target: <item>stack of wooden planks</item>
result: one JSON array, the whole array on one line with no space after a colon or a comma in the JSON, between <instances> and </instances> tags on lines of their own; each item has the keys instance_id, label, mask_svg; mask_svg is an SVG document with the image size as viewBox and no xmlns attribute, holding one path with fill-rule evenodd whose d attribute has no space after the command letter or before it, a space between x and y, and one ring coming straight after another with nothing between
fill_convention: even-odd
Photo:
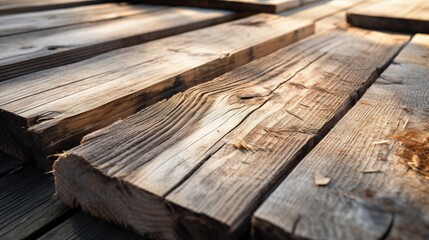
<instances>
[{"instance_id":1,"label":"stack of wooden planks","mask_svg":"<svg viewBox=\"0 0 429 240\"><path fill-rule=\"evenodd\" d=\"M124 120L85 137L81 145L67 152L55 163L54 170L57 193L68 205L81 206L84 211L132 228L141 234L149 234L169 239L181 238L192 239L210 238L215 239L226 239L238 237L249 227L252 213L291 168L326 132L344 113L390 62L410 37L351 29L347 31L331 31L300 42L228 73L212 81L196 86L165 101L160 102Z\"/></svg>"},{"instance_id":2,"label":"stack of wooden planks","mask_svg":"<svg viewBox=\"0 0 429 240\"><path fill-rule=\"evenodd\" d=\"M278 49L303 38L313 33L314 29L312 22L287 20L277 15L261 14L240 20L183 34L137 46L114 51L77 63L47 70L1 82L0 88L7 89L0 97L0 123L6 127L0 137L2 150L20 159L29 159L36 158L40 167L48 169L51 163L46 160L47 156L78 144L82 136L130 115L156 101L170 96L174 93L208 80L252 60L266 55ZM224 36L235 36L228 39Z\"/></svg>"},{"instance_id":3,"label":"stack of wooden planks","mask_svg":"<svg viewBox=\"0 0 429 240\"><path fill-rule=\"evenodd\" d=\"M429 1L425 0L409 0L405 1L401 0L382 0L353 10L348 12L347 19L349 23L355 26L367 28L388 30L405 32L424 33L429 33Z\"/></svg>"},{"instance_id":4,"label":"stack of wooden planks","mask_svg":"<svg viewBox=\"0 0 429 240\"><path fill-rule=\"evenodd\" d=\"M66 1L20 1L15 12L27 11L20 4L38 6L27 10L60 9L0 16L0 45L4 50L0 55L0 149L20 159L15 159L0 152L0 204L0 239L100 238L142 239L133 233L87 216L82 211L125 227L152 239L247 239L252 231L253 239L429 239L429 228L429 151L428 76L429 36L380 32L349 27L345 16L354 25L362 10L376 12L383 7L374 0L334 0L330 1L278 0L257 1L247 0L180 1L185 7L115 3L93 4L98 1L73 1L73 8L63 8ZM397 26L408 26L418 17L416 24L405 29L389 28L391 21L377 26L377 21L362 27L414 32L413 26L425 26L424 11L415 7L418 0L384 2L383 21L393 19ZM244 13L248 11L275 12L292 7L298 7L275 15ZM52 172L44 174L31 165L35 163L46 172L57 158ZM212 7L239 11L200 9L188 6ZM403 14L386 16L394 9Z\"/></svg>"}]
</instances>

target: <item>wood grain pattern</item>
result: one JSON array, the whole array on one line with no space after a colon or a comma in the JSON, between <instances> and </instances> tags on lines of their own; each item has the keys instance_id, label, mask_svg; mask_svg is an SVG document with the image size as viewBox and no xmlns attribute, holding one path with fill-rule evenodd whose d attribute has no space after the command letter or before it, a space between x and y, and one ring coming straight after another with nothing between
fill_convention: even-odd
<instances>
[{"instance_id":1,"label":"wood grain pattern","mask_svg":"<svg viewBox=\"0 0 429 240\"><path fill-rule=\"evenodd\" d=\"M51 230L41 236L38 240L65 239L71 240L92 239L101 239L105 240L109 239L114 240L120 239L133 240L137 240L150 239L152 238L147 238L141 237L132 232L118 227L112 224L104 222L98 219L95 219L87 215L80 212L66 220Z\"/></svg>"},{"instance_id":2,"label":"wood grain pattern","mask_svg":"<svg viewBox=\"0 0 429 240\"><path fill-rule=\"evenodd\" d=\"M0 81L38 71L83 60L116 49L134 45L216 24L234 19L240 16L232 12L217 10L208 10L192 8L167 8L167 9L154 12L149 12L116 20L85 24L23 34L0 38L0 77Z\"/></svg>"},{"instance_id":3,"label":"wood grain pattern","mask_svg":"<svg viewBox=\"0 0 429 240\"><path fill-rule=\"evenodd\" d=\"M146 106L199 83L207 81L249 61L266 55L278 49L313 34L313 23L291 20L275 15L261 14L244 19L204 29L101 55L78 63L44 71L0 83L0 89L4 89L0 97L0 122L8 126L0 136L0 147L11 155L24 159L30 159L35 156L41 166L50 167L46 160L46 156L57 151L61 151L78 144L82 136L132 114ZM224 36L235 36L228 39Z\"/></svg>"},{"instance_id":4,"label":"wood grain pattern","mask_svg":"<svg viewBox=\"0 0 429 240\"><path fill-rule=\"evenodd\" d=\"M429 35L416 35L409 44L358 102L333 129L301 162L255 213L253 220L253 227L257 239L277 239L294 238L317 239L429 239L429 180L407 167L398 155L402 147L399 141L393 140L392 135L413 129L429 137L429 60ZM314 184L313 176L317 172L332 179L326 187L319 187Z\"/></svg>"},{"instance_id":5,"label":"wood grain pattern","mask_svg":"<svg viewBox=\"0 0 429 240\"><path fill-rule=\"evenodd\" d=\"M101 4L54 10L17 14L0 16L0 36L6 36L16 34L42 30L91 22L95 22L115 19L161 9L167 7L144 5L132 5L116 3L107 3L105 4Z\"/></svg>"},{"instance_id":6,"label":"wood grain pattern","mask_svg":"<svg viewBox=\"0 0 429 240\"><path fill-rule=\"evenodd\" d=\"M382 1L378 1L372 4L367 5L355 10L348 12L347 17L347 21L354 26L375 29L379 29L404 32L423 33L429 33L429 2L425 0L409 0L405 1L399 0L384 0Z\"/></svg>"},{"instance_id":7,"label":"wood grain pattern","mask_svg":"<svg viewBox=\"0 0 429 240\"><path fill-rule=\"evenodd\" d=\"M33 167L28 166L18 173L7 175L0 177L0 239L23 239L27 238L32 239L42 229L46 228L67 217L75 211L67 207L60 201L53 197L54 191L54 186L52 176L40 172Z\"/></svg>"},{"instance_id":8,"label":"wood grain pattern","mask_svg":"<svg viewBox=\"0 0 429 240\"><path fill-rule=\"evenodd\" d=\"M134 2L148 3L159 4L182 5L187 6L194 6L212 8L223 9L227 9L245 12L257 12L276 13L284 10L294 8L311 1L307 0L266 0L262 1L258 0L184 0L180 1L168 0L134 0Z\"/></svg>"},{"instance_id":9,"label":"wood grain pattern","mask_svg":"<svg viewBox=\"0 0 429 240\"><path fill-rule=\"evenodd\" d=\"M350 29L346 32L334 31L305 40L228 73L212 81L196 86L165 101L160 102L120 122L86 136L81 145L65 153L54 165L57 194L68 204L74 206L81 205L82 209L93 214L132 228L142 234L149 232L165 238L204 239L222 239L237 238L249 227L251 214L280 180L284 174L350 106L356 98L378 75L409 37Z\"/></svg>"},{"instance_id":10,"label":"wood grain pattern","mask_svg":"<svg viewBox=\"0 0 429 240\"><path fill-rule=\"evenodd\" d=\"M12 0L14 1L8 0L0 0L0 15L18 13L36 11L71 7L85 5L99 3L103 1L99 0Z\"/></svg>"}]
</instances>

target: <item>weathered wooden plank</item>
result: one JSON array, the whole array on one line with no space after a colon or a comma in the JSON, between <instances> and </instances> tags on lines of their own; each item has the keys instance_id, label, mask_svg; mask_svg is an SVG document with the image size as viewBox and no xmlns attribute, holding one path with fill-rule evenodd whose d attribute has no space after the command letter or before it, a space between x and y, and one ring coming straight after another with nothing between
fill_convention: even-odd
<instances>
[{"instance_id":1,"label":"weathered wooden plank","mask_svg":"<svg viewBox=\"0 0 429 240\"><path fill-rule=\"evenodd\" d=\"M232 12L217 10L208 10L193 8L169 8L164 10L156 11L104 22L83 24L72 26L0 38L0 77L0 81L37 71L78 61L119 48L130 46L204 27L231 20L240 16Z\"/></svg>"},{"instance_id":2,"label":"weathered wooden plank","mask_svg":"<svg viewBox=\"0 0 429 240\"><path fill-rule=\"evenodd\" d=\"M18 173L7 175L0 177L0 239L31 239L38 235L39 231L49 227L66 218L76 211L67 207L60 201L53 197L54 193L54 185L52 175L48 175L38 171L33 167L27 166Z\"/></svg>"},{"instance_id":3,"label":"weathered wooden plank","mask_svg":"<svg viewBox=\"0 0 429 240\"><path fill-rule=\"evenodd\" d=\"M65 239L71 240L72 239L122 239L133 240L152 239L150 238L145 238L141 237L134 233L118 227L114 225L91 217L87 215L80 212L66 220L48 232L42 235L38 240Z\"/></svg>"},{"instance_id":4,"label":"weathered wooden plank","mask_svg":"<svg viewBox=\"0 0 429 240\"><path fill-rule=\"evenodd\" d=\"M103 1L99 0L12 0L14 1L8 0L0 0L0 15L7 14L26 12L35 11L46 10L58 8L64 8L78 6L99 3Z\"/></svg>"},{"instance_id":5,"label":"weathered wooden plank","mask_svg":"<svg viewBox=\"0 0 429 240\"><path fill-rule=\"evenodd\" d=\"M0 177L4 175L13 173L21 170L24 166L24 161L18 159L14 159L10 156L0 151Z\"/></svg>"},{"instance_id":6,"label":"weathered wooden plank","mask_svg":"<svg viewBox=\"0 0 429 240\"><path fill-rule=\"evenodd\" d=\"M413 151L401 145L401 136L406 137L405 142L416 139L417 156L421 160L420 167L424 167L424 161L428 164L429 110L429 35L416 35L411 42L401 53L355 106L333 129L302 161L254 214L253 225L257 239L282 239L289 238L322 239L429 239L429 179L414 171L405 164L413 159L401 159L402 151ZM316 186L313 179L316 172L331 179L330 183L323 187ZM429 174L428 165L425 174Z\"/></svg>"},{"instance_id":7,"label":"weathered wooden plank","mask_svg":"<svg viewBox=\"0 0 429 240\"><path fill-rule=\"evenodd\" d=\"M239 11L250 12L258 12L275 13L283 11L289 9L297 7L306 2L306 0L266 0L262 1L258 0L184 0L180 1L170 0L134 0L134 2L161 4L179 5L186 6L192 6L213 8L220 9L226 9Z\"/></svg>"},{"instance_id":8,"label":"weathered wooden plank","mask_svg":"<svg viewBox=\"0 0 429 240\"><path fill-rule=\"evenodd\" d=\"M303 38L313 33L313 23L291 20L275 15L261 14L244 19L172 37L133 47L112 52L74 64L40 72L0 83L0 89L4 89L0 97L0 121L3 126L8 126L0 136L0 147L8 153L21 159L30 159L35 155L40 166L48 167L45 156L78 144L82 136L92 131L110 124L119 119L130 115L146 106L196 84L207 81L249 61L266 55L278 49ZM224 36L234 36L234 38L228 38Z\"/></svg>"},{"instance_id":9,"label":"weathered wooden plank","mask_svg":"<svg viewBox=\"0 0 429 240\"><path fill-rule=\"evenodd\" d=\"M379 72L394 56L409 37L352 29L346 32L334 31L305 40L228 73L214 80L195 87L156 104L120 122L86 136L81 145L65 153L54 165L57 194L68 204L73 206L80 205L84 211L133 228L141 234L150 232L166 238L203 239L221 239L236 238L249 227L251 214L280 180L284 174L351 105L358 95L378 76Z\"/></svg>"},{"instance_id":10,"label":"weathered wooden plank","mask_svg":"<svg viewBox=\"0 0 429 240\"><path fill-rule=\"evenodd\" d=\"M115 19L161 9L166 7L152 5L132 5L116 3L107 3L105 4L101 4L54 10L0 16L0 36L5 36L15 34L37 31L64 26Z\"/></svg>"},{"instance_id":11,"label":"weathered wooden plank","mask_svg":"<svg viewBox=\"0 0 429 240\"><path fill-rule=\"evenodd\" d=\"M425 33L429 33L429 2L426 0L409 0L405 1L399 0L384 0L382 1L378 1L372 4L369 4L360 8L347 13L347 21L351 24L355 26L374 29L380 29L404 32Z\"/></svg>"}]
</instances>

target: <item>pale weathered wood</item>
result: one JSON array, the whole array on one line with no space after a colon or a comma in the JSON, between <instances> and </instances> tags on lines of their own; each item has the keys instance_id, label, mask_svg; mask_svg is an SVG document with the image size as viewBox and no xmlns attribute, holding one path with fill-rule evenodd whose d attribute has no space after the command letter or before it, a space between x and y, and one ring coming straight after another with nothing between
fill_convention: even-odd
<instances>
[{"instance_id":1,"label":"pale weathered wood","mask_svg":"<svg viewBox=\"0 0 429 240\"><path fill-rule=\"evenodd\" d=\"M193 8L169 8L158 11L145 13L120 19L95 23L89 23L66 27L11 36L0 38L0 81L37 71L78 61L119 48L130 46L204 27L231 20L240 16L232 12L219 10L209 10Z\"/></svg>"},{"instance_id":2,"label":"pale weathered wood","mask_svg":"<svg viewBox=\"0 0 429 240\"><path fill-rule=\"evenodd\" d=\"M0 15L7 14L26 12L35 11L46 10L58 8L64 8L78 6L99 3L103 1L99 0L0 0Z\"/></svg>"},{"instance_id":3,"label":"pale weathered wood","mask_svg":"<svg viewBox=\"0 0 429 240\"><path fill-rule=\"evenodd\" d=\"M275 13L283 11L289 9L297 7L310 1L308 0L266 0L262 1L258 0L183 0L179 1L171 0L133 0L133 2L138 2L160 4L181 5L188 6L209 7L207 8L227 9L248 12L260 12Z\"/></svg>"},{"instance_id":4,"label":"pale weathered wood","mask_svg":"<svg viewBox=\"0 0 429 240\"><path fill-rule=\"evenodd\" d=\"M15 34L42 30L64 26L115 19L161 9L166 7L152 5L133 5L114 3L108 3L104 4L101 4L54 10L17 14L0 16L0 36L5 36Z\"/></svg>"},{"instance_id":5,"label":"pale weathered wood","mask_svg":"<svg viewBox=\"0 0 429 240\"><path fill-rule=\"evenodd\" d=\"M289 237L311 239L429 239L429 179L410 169L398 156L398 150L402 149L400 142L395 140L391 135L413 130L429 138L429 35L416 35L410 43L359 101L333 129L301 162L255 213L253 227L257 239L284 239ZM315 186L314 173L319 173L331 179L330 183L324 187Z\"/></svg>"},{"instance_id":6,"label":"pale weathered wood","mask_svg":"<svg viewBox=\"0 0 429 240\"><path fill-rule=\"evenodd\" d=\"M406 32L423 33L429 33L429 1L425 0L382 0L362 7L347 13L347 21L353 26L369 28Z\"/></svg>"},{"instance_id":7,"label":"pale weathered wood","mask_svg":"<svg viewBox=\"0 0 429 240\"><path fill-rule=\"evenodd\" d=\"M0 123L7 127L0 131L0 147L8 153L22 159L37 158L40 166L46 166L46 155L78 144L82 136L97 129L108 125L119 119L130 115L148 105L199 83L207 81L249 61L261 57L312 34L314 29L312 23L287 19L276 15L260 14L248 18L200 30L105 54L77 63L32 74L0 83Z\"/></svg>"},{"instance_id":8,"label":"pale weathered wood","mask_svg":"<svg viewBox=\"0 0 429 240\"><path fill-rule=\"evenodd\" d=\"M11 174L0 177L0 239L33 239L41 229L47 228L66 218L76 211L67 207L59 200L54 197L54 185L52 175L46 175L33 167L27 166L22 170L14 174Z\"/></svg>"},{"instance_id":9,"label":"pale weathered wood","mask_svg":"<svg viewBox=\"0 0 429 240\"><path fill-rule=\"evenodd\" d=\"M104 222L98 219L93 218L85 214L80 212L66 220L48 232L42 235L38 240L66 239L68 240L77 239L75 240L96 239L100 239L107 240L105 239L118 240L135 240L152 239L150 238L143 238L132 232L118 227L112 224Z\"/></svg>"},{"instance_id":10,"label":"pale weathered wood","mask_svg":"<svg viewBox=\"0 0 429 240\"><path fill-rule=\"evenodd\" d=\"M81 205L83 210L134 229L142 234L149 232L168 238L199 239L221 239L236 238L249 227L251 214L299 157L308 150L351 105L356 98L378 75L399 50L410 37L352 29L346 32L334 31L305 40L228 73L214 80L195 87L156 104L120 122L86 136L81 145L65 153L54 165L57 194L68 204L74 206Z\"/></svg>"}]
</instances>

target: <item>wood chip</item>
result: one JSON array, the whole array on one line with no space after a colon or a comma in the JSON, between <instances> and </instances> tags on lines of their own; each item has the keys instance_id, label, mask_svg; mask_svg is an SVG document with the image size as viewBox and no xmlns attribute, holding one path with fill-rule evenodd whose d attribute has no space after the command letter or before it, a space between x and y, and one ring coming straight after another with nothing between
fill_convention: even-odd
<instances>
[{"instance_id":1,"label":"wood chip","mask_svg":"<svg viewBox=\"0 0 429 240\"><path fill-rule=\"evenodd\" d=\"M373 145L375 145L388 144L389 142L389 140L384 140L380 141L372 142Z\"/></svg>"},{"instance_id":2,"label":"wood chip","mask_svg":"<svg viewBox=\"0 0 429 240\"><path fill-rule=\"evenodd\" d=\"M317 172L314 175L314 180L316 185L319 186L324 186L328 185L331 180L330 178L324 176Z\"/></svg>"},{"instance_id":3,"label":"wood chip","mask_svg":"<svg viewBox=\"0 0 429 240\"><path fill-rule=\"evenodd\" d=\"M249 145L241 139L238 140L238 141L233 144L232 144L236 149L249 151L253 149L253 147Z\"/></svg>"}]
</instances>

